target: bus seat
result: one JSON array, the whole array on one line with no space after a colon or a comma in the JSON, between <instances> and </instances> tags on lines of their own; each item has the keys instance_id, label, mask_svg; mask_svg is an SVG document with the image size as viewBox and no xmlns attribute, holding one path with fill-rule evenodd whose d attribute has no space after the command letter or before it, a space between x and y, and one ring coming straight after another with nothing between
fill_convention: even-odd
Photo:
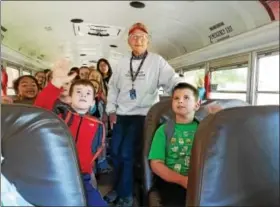
<instances>
[{"instance_id":1,"label":"bus seat","mask_svg":"<svg viewBox=\"0 0 280 207\"><path fill-rule=\"evenodd\" d=\"M196 113L196 118L200 120L201 119L202 119L208 115L207 107L204 106L209 106L215 104L221 105L224 109L229 108L236 107L249 106L250 104L244 101L237 99L210 99L203 101L200 108Z\"/></svg>"},{"instance_id":2,"label":"bus seat","mask_svg":"<svg viewBox=\"0 0 280 207\"><path fill-rule=\"evenodd\" d=\"M53 113L40 108L27 105L13 104L1 104L1 151L4 158L1 172L10 182L14 184L20 194L30 203L36 206L86 206L85 195L81 178L79 166L74 145L71 134L68 130L68 127Z\"/></svg>"},{"instance_id":3,"label":"bus seat","mask_svg":"<svg viewBox=\"0 0 280 207\"><path fill-rule=\"evenodd\" d=\"M153 174L150 168L148 157L153 136L156 130L160 124L165 122L169 119L174 119L174 114L171 109L171 97L167 98L165 97L164 99L152 106L147 115L145 122L143 140L144 138L143 158L142 162L143 168L143 191L144 201L146 204L149 203L149 206L155 206L159 205L156 198L158 193L154 192L150 193L153 183ZM201 120L208 115L206 108L211 104L220 104L224 108L250 105L245 102L233 99L226 100L222 99L220 100L209 100L202 103L200 109L196 113L196 117Z\"/></svg>"},{"instance_id":4,"label":"bus seat","mask_svg":"<svg viewBox=\"0 0 280 207\"><path fill-rule=\"evenodd\" d=\"M189 177L187 200L187 206L279 206L279 106L251 106L227 109L204 119L201 123L196 134L190 163L191 167Z\"/></svg>"}]
</instances>

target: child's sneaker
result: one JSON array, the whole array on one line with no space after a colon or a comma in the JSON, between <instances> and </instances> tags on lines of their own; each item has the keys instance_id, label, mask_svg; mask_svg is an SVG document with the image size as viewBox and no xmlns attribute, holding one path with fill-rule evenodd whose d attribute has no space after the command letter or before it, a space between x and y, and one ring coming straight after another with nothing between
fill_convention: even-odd
<instances>
[{"instance_id":1,"label":"child's sneaker","mask_svg":"<svg viewBox=\"0 0 280 207\"><path fill-rule=\"evenodd\" d=\"M119 198L117 202L116 203L116 207L132 207L133 205L133 197L129 197L125 198Z\"/></svg>"},{"instance_id":2,"label":"child's sneaker","mask_svg":"<svg viewBox=\"0 0 280 207\"><path fill-rule=\"evenodd\" d=\"M103 199L108 203L111 204L109 203L114 203L117 199L118 196L116 191L112 190L114 191L111 191L105 195Z\"/></svg>"}]
</instances>

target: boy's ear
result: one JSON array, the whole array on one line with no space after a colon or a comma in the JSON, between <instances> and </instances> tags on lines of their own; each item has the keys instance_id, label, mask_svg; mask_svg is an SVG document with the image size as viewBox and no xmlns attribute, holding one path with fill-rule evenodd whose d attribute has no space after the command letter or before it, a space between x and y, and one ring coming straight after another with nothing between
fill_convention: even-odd
<instances>
[{"instance_id":1,"label":"boy's ear","mask_svg":"<svg viewBox=\"0 0 280 207\"><path fill-rule=\"evenodd\" d=\"M195 111L197 111L200 107L202 101L200 100L202 99L198 99L198 100L195 105Z\"/></svg>"}]
</instances>

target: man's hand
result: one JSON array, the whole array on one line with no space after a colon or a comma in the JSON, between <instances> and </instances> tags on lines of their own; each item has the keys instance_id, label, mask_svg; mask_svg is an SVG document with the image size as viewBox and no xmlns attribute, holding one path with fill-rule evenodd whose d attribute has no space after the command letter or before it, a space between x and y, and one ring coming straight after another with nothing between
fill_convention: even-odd
<instances>
[{"instance_id":1,"label":"man's hand","mask_svg":"<svg viewBox=\"0 0 280 207\"><path fill-rule=\"evenodd\" d=\"M109 118L110 122L110 126L112 130L113 129L113 125L116 124L117 118L115 111L114 113L110 113Z\"/></svg>"},{"instance_id":2,"label":"man's hand","mask_svg":"<svg viewBox=\"0 0 280 207\"><path fill-rule=\"evenodd\" d=\"M75 73L71 74L73 75L68 76L69 68L69 61L65 59L60 59L62 60L57 61L54 65L52 69L53 75L52 73L53 77L51 83L58 88L60 88L65 84L71 81L75 78L77 74Z\"/></svg>"},{"instance_id":3,"label":"man's hand","mask_svg":"<svg viewBox=\"0 0 280 207\"><path fill-rule=\"evenodd\" d=\"M108 122L108 115L104 112L102 117L102 121L104 124Z\"/></svg>"}]
</instances>

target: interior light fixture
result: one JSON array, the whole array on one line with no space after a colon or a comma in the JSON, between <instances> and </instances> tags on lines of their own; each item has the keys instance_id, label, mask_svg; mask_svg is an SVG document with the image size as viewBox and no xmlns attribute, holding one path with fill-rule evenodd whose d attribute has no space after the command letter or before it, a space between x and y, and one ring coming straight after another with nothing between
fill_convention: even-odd
<instances>
[{"instance_id":1,"label":"interior light fixture","mask_svg":"<svg viewBox=\"0 0 280 207\"><path fill-rule=\"evenodd\" d=\"M69 20L73 23L81 23L85 20L79 18L76 18Z\"/></svg>"},{"instance_id":2,"label":"interior light fixture","mask_svg":"<svg viewBox=\"0 0 280 207\"><path fill-rule=\"evenodd\" d=\"M146 7L144 6L146 5L142 2L138 1L132 1L131 3L130 1L130 6L134 8L138 8L138 9Z\"/></svg>"}]
</instances>

